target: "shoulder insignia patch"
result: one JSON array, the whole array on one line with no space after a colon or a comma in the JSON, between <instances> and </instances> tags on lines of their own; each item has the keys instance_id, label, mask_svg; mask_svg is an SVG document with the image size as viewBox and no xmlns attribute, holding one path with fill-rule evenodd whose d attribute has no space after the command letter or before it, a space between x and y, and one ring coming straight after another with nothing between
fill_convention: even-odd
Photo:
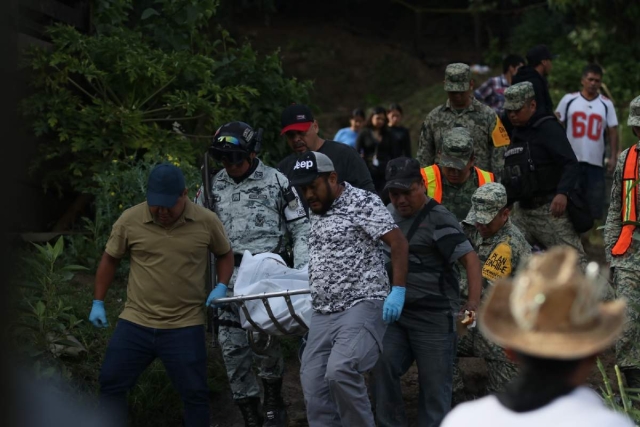
<instances>
[{"instance_id":1,"label":"shoulder insignia patch","mask_svg":"<svg viewBox=\"0 0 640 427\"><path fill-rule=\"evenodd\" d=\"M502 242L494 249L487 259L482 268L482 277L491 281L497 280L497 279L510 276L512 269L512 255L511 248L508 243Z\"/></svg>"},{"instance_id":2,"label":"shoulder insignia patch","mask_svg":"<svg viewBox=\"0 0 640 427\"><path fill-rule=\"evenodd\" d=\"M503 124L498 116L496 116L496 123L491 135L492 137L494 147L501 147L506 146L510 144L510 139L506 130Z\"/></svg>"}]
</instances>

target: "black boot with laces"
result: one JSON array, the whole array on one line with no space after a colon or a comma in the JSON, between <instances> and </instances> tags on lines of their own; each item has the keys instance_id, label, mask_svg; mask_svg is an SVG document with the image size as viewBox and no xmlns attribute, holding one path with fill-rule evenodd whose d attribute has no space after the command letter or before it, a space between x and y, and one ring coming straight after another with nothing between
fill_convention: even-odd
<instances>
[{"instance_id":1,"label":"black boot with laces","mask_svg":"<svg viewBox=\"0 0 640 427\"><path fill-rule=\"evenodd\" d=\"M240 399L236 401L242 414L245 423L245 427L262 427L263 419L262 415L259 410L260 402L259 397L250 397L248 398Z\"/></svg>"},{"instance_id":2,"label":"black boot with laces","mask_svg":"<svg viewBox=\"0 0 640 427\"><path fill-rule=\"evenodd\" d=\"M282 388L282 378L277 379L263 379L264 393L264 401L263 405L264 419L263 427L285 427L288 423L288 418L281 392Z\"/></svg>"}]
</instances>

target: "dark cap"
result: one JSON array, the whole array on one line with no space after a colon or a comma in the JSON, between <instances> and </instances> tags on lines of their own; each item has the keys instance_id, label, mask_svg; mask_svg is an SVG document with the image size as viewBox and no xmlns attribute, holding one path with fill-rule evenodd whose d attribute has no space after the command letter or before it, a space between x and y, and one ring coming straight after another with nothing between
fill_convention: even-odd
<instances>
[{"instance_id":1,"label":"dark cap","mask_svg":"<svg viewBox=\"0 0 640 427\"><path fill-rule=\"evenodd\" d=\"M544 60L550 60L554 59L557 55L553 55L549 50L546 45L538 45L531 48L526 54L527 62L529 66L535 66L539 64Z\"/></svg>"},{"instance_id":2,"label":"dark cap","mask_svg":"<svg viewBox=\"0 0 640 427\"><path fill-rule=\"evenodd\" d=\"M332 161L324 154L312 151L308 151L298 156L296 163L290 176L290 184L294 186L302 186L307 185L314 181L321 173L333 172L335 169Z\"/></svg>"},{"instance_id":3,"label":"dark cap","mask_svg":"<svg viewBox=\"0 0 640 427\"><path fill-rule=\"evenodd\" d=\"M388 161L385 174L386 183L384 190L392 188L404 190L410 189L411 185L419 179L422 179L420 164L416 159L405 157L401 157Z\"/></svg>"},{"instance_id":4,"label":"dark cap","mask_svg":"<svg viewBox=\"0 0 640 427\"><path fill-rule=\"evenodd\" d=\"M146 198L148 206L157 206L170 208L175 205L185 189L185 180L182 171L176 166L170 163L163 163L154 167L149 176L147 186Z\"/></svg>"},{"instance_id":5,"label":"dark cap","mask_svg":"<svg viewBox=\"0 0 640 427\"><path fill-rule=\"evenodd\" d=\"M311 111L307 106L300 104L293 104L284 109L281 115L281 135L288 131L295 131L306 132L314 121L314 118Z\"/></svg>"}]
</instances>

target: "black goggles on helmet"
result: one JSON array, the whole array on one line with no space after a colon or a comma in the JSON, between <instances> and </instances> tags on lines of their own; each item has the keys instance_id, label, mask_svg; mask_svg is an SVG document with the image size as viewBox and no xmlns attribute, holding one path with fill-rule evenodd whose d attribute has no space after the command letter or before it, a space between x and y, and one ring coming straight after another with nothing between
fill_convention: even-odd
<instances>
[{"instance_id":1,"label":"black goggles on helmet","mask_svg":"<svg viewBox=\"0 0 640 427\"><path fill-rule=\"evenodd\" d=\"M211 154L214 159L220 162L235 165L240 164L249 158L249 154L245 151L235 150L223 150L213 147L210 151Z\"/></svg>"}]
</instances>

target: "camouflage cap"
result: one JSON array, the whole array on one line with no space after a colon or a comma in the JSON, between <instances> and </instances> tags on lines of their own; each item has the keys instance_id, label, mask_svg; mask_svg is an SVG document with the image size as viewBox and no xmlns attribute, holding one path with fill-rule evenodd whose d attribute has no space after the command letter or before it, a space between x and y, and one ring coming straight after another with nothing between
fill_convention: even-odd
<instances>
[{"instance_id":1,"label":"camouflage cap","mask_svg":"<svg viewBox=\"0 0 640 427\"><path fill-rule=\"evenodd\" d=\"M532 83L528 81L525 81L511 86L505 90L504 94L505 100L503 108L506 110L518 110L523 107L526 101L535 97L534 89Z\"/></svg>"},{"instance_id":2,"label":"camouflage cap","mask_svg":"<svg viewBox=\"0 0 640 427\"><path fill-rule=\"evenodd\" d=\"M438 164L443 167L449 167L461 170L464 169L474 153L473 139L468 129L461 127L455 127L443 132L442 145L438 161Z\"/></svg>"},{"instance_id":3,"label":"camouflage cap","mask_svg":"<svg viewBox=\"0 0 640 427\"><path fill-rule=\"evenodd\" d=\"M636 126L640 127L640 95L632 100L630 104L629 115L627 123L628 126Z\"/></svg>"},{"instance_id":4,"label":"camouflage cap","mask_svg":"<svg viewBox=\"0 0 640 427\"><path fill-rule=\"evenodd\" d=\"M470 88L471 71L469 66L463 63L452 63L447 66L445 70L445 75L444 90L448 92L461 92L468 91Z\"/></svg>"},{"instance_id":5,"label":"camouflage cap","mask_svg":"<svg viewBox=\"0 0 640 427\"><path fill-rule=\"evenodd\" d=\"M466 223L475 225L477 223L485 225L489 223L494 219L501 209L507 205L507 196L505 187L501 183L491 182L478 188L473 194L471 199L472 205L468 214L464 221Z\"/></svg>"}]
</instances>

